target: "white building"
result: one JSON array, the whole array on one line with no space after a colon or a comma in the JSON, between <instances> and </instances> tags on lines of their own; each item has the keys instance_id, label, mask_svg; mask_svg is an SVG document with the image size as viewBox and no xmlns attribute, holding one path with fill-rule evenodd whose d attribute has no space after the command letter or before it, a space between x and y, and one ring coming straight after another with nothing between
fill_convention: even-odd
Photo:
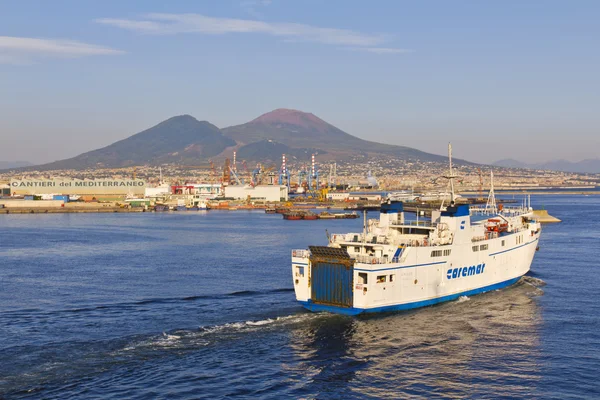
<instances>
[{"instance_id":1,"label":"white building","mask_svg":"<svg viewBox=\"0 0 600 400\"><path fill-rule=\"evenodd\" d=\"M349 197L349 193L345 192L332 192L327 194L327 198L328 200L339 201L346 201Z\"/></svg>"},{"instance_id":2,"label":"white building","mask_svg":"<svg viewBox=\"0 0 600 400\"><path fill-rule=\"evenodd\" d=\"M258 185L253 187L249 185L230 185L225 187L225 198L231 198L245 200L249 198L252 200L260 200L272 202L287 201L288 199L288 191L287 186L271 185Z\"/></svg>"}]
</instances>

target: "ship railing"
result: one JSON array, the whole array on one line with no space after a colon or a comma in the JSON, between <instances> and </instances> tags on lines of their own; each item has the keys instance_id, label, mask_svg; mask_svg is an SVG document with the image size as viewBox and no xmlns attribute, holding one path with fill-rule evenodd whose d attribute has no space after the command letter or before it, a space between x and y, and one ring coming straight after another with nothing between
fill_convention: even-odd
<instances>
[{"instance_id":1,"label":"ship railing","mask_svg":"<svg viewBox=\"0 0 600 400\"><path fill-rule=\"evenodd\" d=\"M362 255L356 255L354 258L356 262L366 264L370 264L374 265L381 264L400 263L402 261L402 257L381 257Z\"/></svg>"},{"instance_id":2,"label":"ship railing","mask_svg":"<svg viewBox=\"0 0 600 400\"><path fill-rule=\"evenodd\" d=\"M301 258L309 258L311 254L309 250L303 249L296 249L292 250L292 257Z\"/></svg>"},{"instance_id":3,"label":"ship railing","mask_svg":"<svg viewBox=\"0 0 600 400\"><path fill-rule=\"evenodd\" d=\"M405 221L405 223L403 225L415 226L420 227L433 227L436 225L435 224L428 220L425 220L421 221Z\"/></svg>"},{"instance_id":4,"label":"ship railing","mask_svg":"<svg viewBox=\"0 0 600 400\"><path fill-rule=\"evenodd\" d=\"M431 246L434 244L427 238L422 238L424 239L403 240L399 242L398 243L399 246L408 247L426 247Z\"/></svg>"},{"instance_id":5,"label":"ship railing","mask_svg":"<svg viewBox=\"0 0 600 400\"><path fill-rule=\"evenodd\" d=\"M389 238L384 235L368 235L363 242L363 234L332 234L330 238L331 243L338 243L342 242L353 243L363 243L367 245L378 244L389 244L390 242Z\"/></svg>"},{"instance_id":6,"label":"ship railing","mask_svg":"<svg viewBox=\"0 0 600 400\"><path fill-rule=\"evenodd\" d=\"M355 260L360 263L367 264L383 264L387 263L387 258L373 256L363 255L355 255Z\"/></svg>"}]
</instances>

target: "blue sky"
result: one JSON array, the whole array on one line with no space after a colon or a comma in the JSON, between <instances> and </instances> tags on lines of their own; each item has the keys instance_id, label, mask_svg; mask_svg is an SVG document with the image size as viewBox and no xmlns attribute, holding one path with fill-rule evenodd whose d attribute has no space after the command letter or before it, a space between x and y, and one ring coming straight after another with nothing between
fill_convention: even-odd
<instances>
[{"instance_id":1,"label":"blue sky","mask_svg":"<svg viewBox=\"0 0 600 400\"><path fill-rule=\"evenodd\" d=\"M455 156L482 163L510 157L535 162L561 158L572 160L600 157L600 2L594 1L363 1L342 0L134 1L0 1L0 160L24 160L44 162L73 156L129 136L174 115L188 114L222 127L243 123L275 108L292 108L311 112L347 132L363 138L444 154L448 140L453 142Z\"/></svg>"}]
</instances>

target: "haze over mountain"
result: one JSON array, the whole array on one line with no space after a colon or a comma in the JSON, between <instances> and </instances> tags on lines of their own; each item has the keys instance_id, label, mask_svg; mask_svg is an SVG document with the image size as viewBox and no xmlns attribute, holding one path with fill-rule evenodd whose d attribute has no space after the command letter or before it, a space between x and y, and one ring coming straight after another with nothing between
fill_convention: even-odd
<instances>
[{"instance_id":1,"label":"haze over mountain","mask_svg":"<svg viewBox=\"0 0 600 400\"><path fill-rule=\"evenodd\" d=\"M572 162L565 160L555 160L542 163L529 164L513 159L503 159L493 163L493 165L511 168L517 168L534 169L581 173L600 173L600 159L587 159L577 162Z\"/></svg>"},{"instance_id":2,"label":"haze over mountain","mask_svg":"<svg viewBox=\"0 0 600 400\"><path fill-rule=\"evenodd\" d=\"M0 170L3 169L20 168L34 165L33 163L26 161L0 161Z\"/></svg>"},{"instance_id":3,"label":"haze over mountain","mask_svg":"<svg viewBox=\"0 0 600 400\"><path fill-rule=\"evenodd\" d=\"M404 146L388 145L364 140L346 133L312 114L288 109L278 109L261 116L245 124L220 129L206 121L199 121L188 115L184 115L170 118L153 127L103 148L84 153L75 157L38 166L23 168L25 170L44 170L128 167L138 165L153 165L171 163L186 165L195 165L205 162L210 158L220 158L231 157L233 150L237 150L239 160L258 161L279 161L284 152L290 160L294 158L308 162L312 153L328 159L346 159L353 156L363 156L367 157L388 156L409 161L429 161L446 162L446 157L428 153Z\"/></svg>"}]
</instances>

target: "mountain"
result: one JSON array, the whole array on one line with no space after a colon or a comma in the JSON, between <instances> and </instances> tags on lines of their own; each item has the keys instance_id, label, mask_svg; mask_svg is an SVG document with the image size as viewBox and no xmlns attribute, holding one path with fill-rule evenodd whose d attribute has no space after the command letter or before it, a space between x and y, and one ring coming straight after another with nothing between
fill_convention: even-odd
<instances>
[{"instance_id":1,"label":"mountain","mask_svg":"<svg viewBox=\"0 0 600 400\"><path fill-rule=\"evenodd\" d=\"M33 166L34 164L27 161L0 161L0 170L5 169L21 168L22 167Z\"/></svg>"},{"instance_id":2,"label":"mountain","mask_svg":"<svg viewBox=\"0 0 600 400\"><path fill-rule=\"evenodd\" d=\"M83 169L92 167L105 168L115 168L147 164L177 163L184 164L194 164L220 154L227 148L236 144L233 140L224 136L220 129L206 121L199 121L188 115L183 115L170 118L148 129L103 148L85 153L76 157L34 167L39 170L74 169Z\"/></svg>"},{"instance_id":3,"label":"mountain","mask_svg":"<svg viewBox=\"0 0 600 400\"><path fill-rule=\"evenodd\" d=\"M548 170L578 173L600 173L600 159L587 159L577 162L572 162L565 160L556 160L542 163L528 164L512 159L498 160L493 165L512 168L519 168L543 170Z\"/></svg>"},{"instance_id":4,"label":"mountain","mask_svg":"<svg viewBox=\"0 0 600 400\"><path fill-rule=\"evenodd\" d=\"M20 168L20 170L43 170L102 168L117 168L148 164L158 164L171 163L187 165L197 165L206 161L210 158L219 159L232 156L233 150L237 150L238 160L279 162L283 153L291 160L295 158L308 162L312 153L333 160L349 159L359 157L363 159L381 156L393 157L407 161L432 161L446 163L447 157L424 152L408 147L382 144L361 139L341 130L310 113L287 109L278 109L261 116L245 124L220 129L206 121L199 121L188 115L176 116L164 121L153 127L105 147L82 154L75 157L38 166ZM456 160L458 164L467 162L460 160Z\"/></svg>"},{"instance_id":5,"label":"mountain","mask_svg":"<svg viewBox=\"0 0 600 400\"><path fill-rule=\"evenodd\" d=\"M324 121L313 114L289 109L278 109L262 115L247 123L222 129L224 134L242 145L268 140L272 140L293 148L317 148L325 151L330 154L332 158L341 158L356 155L384 155L393 156L407 160L435 161L446 162L446 157L423 152L409 147L389 145L364 140L349 134Z\"/></svg>"}]
</instances>

